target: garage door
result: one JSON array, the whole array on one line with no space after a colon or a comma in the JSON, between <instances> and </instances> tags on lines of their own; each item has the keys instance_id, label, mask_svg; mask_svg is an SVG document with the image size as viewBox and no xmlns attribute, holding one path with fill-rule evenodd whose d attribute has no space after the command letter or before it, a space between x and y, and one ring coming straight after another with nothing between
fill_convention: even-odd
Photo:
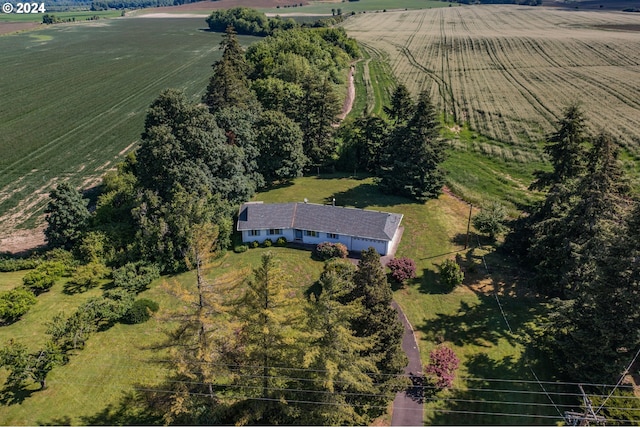
<instances>
[{"instance_id":1,"label":"garage door","mask_svg":"<svg viewBox=\"0 0 640 427\"><path fill-rule=\"evenodd\" d=\"M386 247L386 242L378 240L369 239L363 238L352 237L352 241L351 250L357 252L368 249L370 247L374 247L379 254L384 254Z\"/></svg>"}]
</instances>

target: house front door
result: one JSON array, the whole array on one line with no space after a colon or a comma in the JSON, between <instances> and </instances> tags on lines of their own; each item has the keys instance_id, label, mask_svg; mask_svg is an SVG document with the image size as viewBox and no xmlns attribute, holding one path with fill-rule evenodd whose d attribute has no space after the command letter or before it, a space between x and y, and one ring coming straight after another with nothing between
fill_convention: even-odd
<instances>
[{"instance_id":1,"label":"house front door","mask_svg":"<svg viewBox=\"0 0 640 427\"><path fill-rule=\"evenodd\" d=\"M302 240L303 234L302 230L296 229L295 232L295 240Z\"/></svg>"}]
</instances>

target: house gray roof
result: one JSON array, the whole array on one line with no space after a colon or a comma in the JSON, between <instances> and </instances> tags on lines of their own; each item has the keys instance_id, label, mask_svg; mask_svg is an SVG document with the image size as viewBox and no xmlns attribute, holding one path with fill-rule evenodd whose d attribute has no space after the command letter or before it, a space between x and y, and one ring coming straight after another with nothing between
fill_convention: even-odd
<instances>
[{"instance_id":1,"label":"house gray roof","mask_svg":"<svg viewBox=\"0 0 640 427\"><path fill-rule=\"evenodd\" d=\"M285 203L265 204L261 202L244 203L240 208L237 228L239 231L280 228L289 228L339 234L388 241L392 240L399 226L403 216L399 214L336 206L305 203Z\"/></svg>"}]
</instances>

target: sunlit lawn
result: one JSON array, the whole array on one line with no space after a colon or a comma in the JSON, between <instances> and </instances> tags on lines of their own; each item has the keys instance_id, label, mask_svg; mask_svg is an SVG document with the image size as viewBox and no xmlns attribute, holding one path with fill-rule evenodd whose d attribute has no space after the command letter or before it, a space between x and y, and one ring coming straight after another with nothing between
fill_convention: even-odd
<instances>
[{"instance_id":1,"label":"sunlit lawn","mask_svg":"<svg viewBox=\"0 0 640 427\"><path fill-rule=\"evenodd\" d=\"M415 328L423 361L428 362L428 352L441 342L451 346L462 360L460 377L502 378L506 379L531 378L527 364L535 366L542 378L550 372L542 363L521 357L527 352L518 336L524 324L538 311L538 304L519 288L516 270L486 246L486 250L463 251L469 205L445 194L424 204L413 203L405 199L379 193L372 177L327 176L299 178L292 184L256 195L254 199L266 202L287 202L307 200L312 203L326 203L335 197L337 205L403 213L404 235L397 255L412 257L418 265L419 276L405 288L395 290L394 297L402 307ZM49 389L28 391L21 402L0 406L0 421L4 424L77 424L153 422L139 414L121 414L117 409L135 387L151 387L161 381L167 372L165 366L153 362L166 356L152 348L167 338L164 333L170 324L153 320L141 325L116 325L106 331L94 334L86 347L72 356L69 364L54 369L49 378ZM309 251L274 247L253 249L241 254L229 252L209 265L208 280L212 286L227 280L243 280L260 261L261 255L270 249L291 277L290 286L293 295L302 296L318 277L323 264L312 259ZM0 342L15 338L28 342L30 347L36 347L45 341L45 323L61 310L69 314L86 298L100 294L103 289L97 288L81 294L67 295L62 292L63 283L59 283L49 292L39 296L37 305L22 319L12 325L0 327ZM427 423L518 424L524 421L518 417L465 416L430 411L435 408L460 411L464 405L476 411L513 412L513 408L498 404L466 403L438 399L436 403L428 402L426 413ZM478 264L464 285L449 293L439 284L436 265L457 253L470 260L464 265ZM487 385L459 379L448 397L474 401L518 399L522 402L544 402L545 396L493 392L489 394L468 389ZM194 272L159 279L142 295L160 302L162 314L176 309L181 303L167 291L167 284L177 283L188 289L195 286ZM487 260L503 291L500 298L514 334L509 333L493 294L493 284L481 265L480 254L487 254ZM20 283L22 273L0 273L0 286L4 289ZM548 413L548 407L519 407L523 413ZM527 419L527 423L549 423L549 419ZM513 389L517 386L506 382L501 388ZM488 388L500 388L491 383Z\"/></svg>"}]
</instances>

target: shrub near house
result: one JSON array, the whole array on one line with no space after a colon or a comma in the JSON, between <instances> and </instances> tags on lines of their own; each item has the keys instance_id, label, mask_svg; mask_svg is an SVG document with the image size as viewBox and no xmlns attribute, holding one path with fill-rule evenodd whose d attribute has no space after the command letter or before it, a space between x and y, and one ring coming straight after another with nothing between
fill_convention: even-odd
<instances>
[{"instance_id":1,"label":"shrub near house","mask_svg":"<svg viewBox=\"0 0 640 427\"><path fill-rule=\"evenodd\" d=\"M322 242L315 247L314 254L315 256L322 260L326 260L334 258L346 258L348 255L348 251L345 245L340 243Z\"/></svg>"}]
</instances>

